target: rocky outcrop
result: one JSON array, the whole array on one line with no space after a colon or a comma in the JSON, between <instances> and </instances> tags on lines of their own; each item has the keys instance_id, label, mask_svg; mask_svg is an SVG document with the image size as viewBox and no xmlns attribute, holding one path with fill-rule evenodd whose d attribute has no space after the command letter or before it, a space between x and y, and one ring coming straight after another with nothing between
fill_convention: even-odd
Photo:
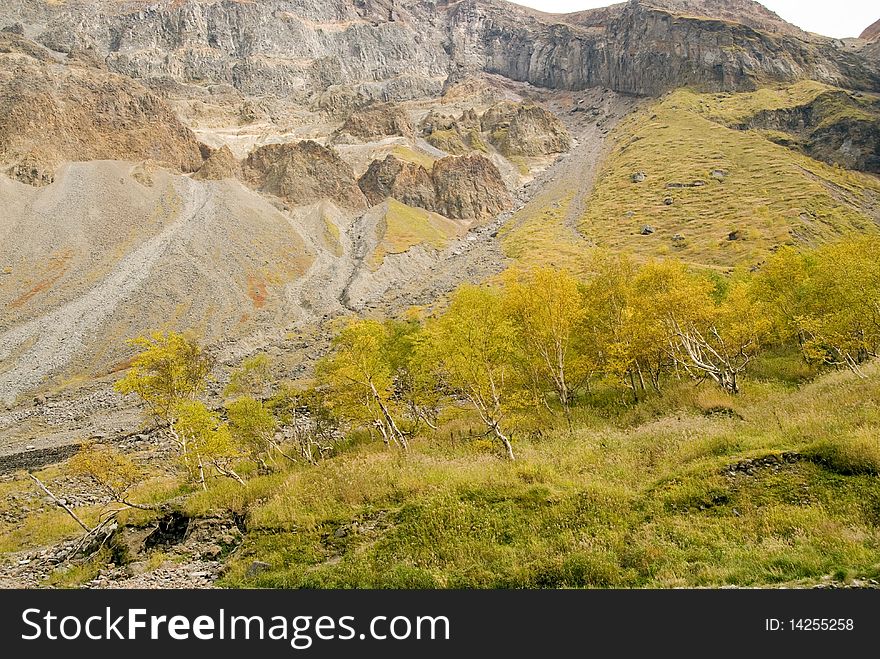
<instances>
[{"instance_id":1,"label":"rocky outcrop","mask_svg":"<svg viewBox=\"0 0 880 659\"><path fill-rule=\"evenodd\" d=\"M487 143L491 143L506 157L535 156L555 154L567 152L571 146L571 136L560 120L552 113L531 103L502 102L491 106L481 117L472 108L466 111L458 118L435 111L428 114L419 125L421 135L433 146L452 155L462 155L475 151L488 152Z\"/></svg>"},{"instance_id":2,"label":"rocky outcrop","mask_svg":"<svg viewBox=\"0 0 880 659\"><path fill-rule=\"evenodd\" d=\"M200 145L194 134L182 124L164 101L137 82L119 75L74 61L65 64L49 59L44 49L12 33L3 33L0 37L0 162L6 162L13 176L27 183L38 185L52 182L54 166L64 161L111 160L151 160L184 172L196 171L202 164Z\"/></svg>"},{"instance_id":3,"label":"rocky outcrop","mask_svg":"<svg viewBox=\"0 0 880 659\"><path fill-rule=\"evenodd\" d=\"M777 14L755 0L645 0L643 4L675 15L715 19L742 24L759 31L775 34L782 34L806 39L810 36L801 29L785 21Z\"/></svg>"},{"instance_id":4,"label":"rocky outcrop","mask_svg":"<svg viewBox=\"0 0 880 659\"><path fill-rule=\"evenodd\" d=\"M710 91L742 91L755 89L759 84L813 78L839 86L866 89L880 88L880 78L857 54L840 49L833 40L761 31L745 24L709 17L683 16L638 0L595 14L583 12L578 20L523 21L507 5L479 0L463 0L450 10L453 51L462 67L487 71L512 79L555 89L581 89L599 86L637 95L657 95L684 85Z\"/></svg>"},{"instance_id":5,"label":"rocky outcrop","mask_svg":"<svg viewBox=\"0 0 880 659\"><path fill-rule=\"evenodd\" d=\"M762 111L733 127L741 130L758 129L777 131L790 135L791 139L785 141L786 145L800 148L811 157L847 168L876 173L880 173L880 101L855 96L842 90L832 90L820 94L810 102L796 107Z\"/></svg>"},{"instance_id":6,"label":"rocky outcrop","mask_svg":"<svg viewBox=\"0 0 880 659\"><path fill-rule=\"evenodd\" d=\"M359 185L370 205L380 204L390 196L407 205L431 210L436 207L436 198L433 181L428 171L422 166L402 160L389 154L385 159L374 161L359 181Z\"/></svg>"},{"instance_id":7,"label":"rocky outcrop","mask_svg":"<svg viewBox=\"0 0 880 659\"><path fill-rule=\"evenodd\" d=\"M455 219L486 220L511 207L511 199L498 170L491 161L478 153L466 156L442 158L435 163L432 172L432 177L436 194L436 212Z\"/></svg>"},{"instance_id":8,"label":"rocky outcrop","mask_svg":"<svg viewBox=\"0 0 880 659\"><path fill-rule=\"evenodd\" d=\"M492 107L483 116L481 120L482 131L489 133L491 143L504 155L509 157L522 156L536 156L563 153L571 148L571 135L556 115L536 105L524 104L502 103Z\"/></svg>"},{"instance_id":9,"label":"rocky outcrop","mask_svg":"<svg viewBox=\"0 0 880 659\"><path fill-rule=\"evenodd\" d=\"M338 132L336 137L336 141L348 141L348 138L371 141L391 136L412 137L414 131L414 127L407 113L398 104L389 103L372 106L352 112Z\"/></svg>"},{"instance_id":10,"label":"rocky outcrop","mask_svg":"<svg viewBox=\"0 0 880 659\"><path fill-rule=\"evenodd\" d=\"M374 161L359 182L361 188L370 204L377 205L392 197L407 205L426 209L453 219L482 220L493 217L510 206L511 198L498 170L490 160L479 154L466 156L450 156L437 161L430 172L420 165L406 162L390 155L383 160Z\"/></svg>"},{"instance_id":11,"label":"rocky outcrop","mask_svg":"<svg viewBox=\"0 0 880 659\"><path fill-rule=\"evenodd\" d=\"M303 141L298 143L272 144L260 147L250 153L244 164L244 176L261 191L279 196L293 205L306 205L322 199L329 199L343 208L358 210L366 207L366 200L357 183L352 167L338 156L335 151L311 141Z\"/></svg>"},{"instance_id":12,"label":"rocky outcrop","mask_svg":"<svg viewBox=\"0 0 880 659\"><path fill-rule=\"evenodd\" d=\"M219 149L212 151L202 166L194 176L197 180L220 180L236 178L240 176L240 166L234 155L228 146L224 146Z\"/></svg>"},{"instance_id":13,"label":"rocky outcrop","mask_svg":"<svg viewBox=\"0 0 880 659\"><path fill-rule=\"evenodd\" d=\"M481 130L480 119L473 109L468 109L459 118L433 110L423 119L419 126L420 133L429 144L451 155L464 155L473 150L486 151L486 146L480 134Z\"/></svg>"}]
</instances>

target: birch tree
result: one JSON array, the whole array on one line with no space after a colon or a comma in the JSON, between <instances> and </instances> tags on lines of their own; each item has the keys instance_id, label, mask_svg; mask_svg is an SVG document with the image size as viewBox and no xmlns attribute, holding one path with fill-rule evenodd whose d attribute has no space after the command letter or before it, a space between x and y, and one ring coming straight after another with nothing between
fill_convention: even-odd
<instances>
[{"instance_id":1,"label":"birch tree","mask_svg":"<svg viewBox=\"0 0 880 659\"><path fill-rule=\"evenodd\" d=\"M355 320L346 325L333 341L331 353L320 361L317 367L318 381L326 390L329 403L336 413L357 423L362 423L378 432L387 446L397 446L404 450L409 448L408 438L398 424L393 373L388 353L389 332L386 326L376 320Z\"/></svg>"},{"instance_id":2,"label":"birch tree","mask_svg":"<svg viewBox=\"0 0 880 659\"><path fill-rule=\"evenodd\" d=\"M538 269L518 278L510 277L505 286L504 303L515 329L514 335L521 366L526 368L535 388L542 398L546 390L555 393L571 428L571 409L576 391L590 375L593 367L581 346L582 326L586 315L577 280L565 270Z\"/></svg>"},{"instance_id":3,"label":"birch tree","mask_svg":"<svg viewBox=\"0 0 880 659\"><path fill-rule=\"evenodd\" d=\"M488 432L501 443L508 458L513 461L515 457L509 434L504 425L507 416L517 397L515 370L515 329L507 313L500 293L488 288L466 285L456 292L447 311L430 323L427 329L437 369L442 380L452 393L468 402L479 415Z\"/></svg>"}]
</instances>

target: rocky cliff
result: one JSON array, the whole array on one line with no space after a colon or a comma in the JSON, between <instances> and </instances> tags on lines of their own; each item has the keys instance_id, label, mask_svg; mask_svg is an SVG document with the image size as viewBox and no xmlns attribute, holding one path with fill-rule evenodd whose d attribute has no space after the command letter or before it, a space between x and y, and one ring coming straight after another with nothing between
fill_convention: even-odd
<instances>
[{"instance_id":1,"label":"rocky cliff","mask_svg":"<svg viewBox=\"0 0 880 659\"><path fill-rule=\"evenodd\" d=\"M250 153L245 163L245 177L261 191L278 196L295 205L305 205L323 199L329 199L343 207L354 210L365 208L365 199L357 184L352 168L333 150L311 141L296 143L272 144L262 146Z\"/></svg>"},{"instance_id":2,"label":"rocky cliff","mask_svg":"<svg viewBox=\"0 0 880 659\"><path fill-rule=\"evenodd\" d=\"M268 94L310 99L337 85L346 85L363 98L386 101L437 95L445 82L476 72L487 72L549 88L577 90L600 85L624 93L653 95L684 85L714 90L748 90L766 82L813 78L842 87L880 89L880 77L855 52L843 49L833 40L807 35L750 1L722 2L715 0L632 0L624 5L562 17L542 14L497 0L332 0L270 0L254 4L228 0L158 0L151 4L129 0L76 0L50 5L40 0L25 0L0 9L0 26L22 24L25 33L56 52L93 47L113 70L140 79L169 78L192 82L227 83L250 95Z\"/></svg>"}]
</instances>

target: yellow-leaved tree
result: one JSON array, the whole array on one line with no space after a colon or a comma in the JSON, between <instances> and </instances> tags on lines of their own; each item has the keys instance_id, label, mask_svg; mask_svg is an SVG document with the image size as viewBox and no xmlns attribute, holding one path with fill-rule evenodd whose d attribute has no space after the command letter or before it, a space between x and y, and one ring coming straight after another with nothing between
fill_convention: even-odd
<instances>
[{"instance_id":1,"label":"yellow-leaved tree","mask_svg":"<svg viewBox=\"0 0 880 659\"><path fill-rule=\"evenodd\" d=\"M198 482L203 489L207 489L207 481L212 467L220 475L231 478L244 485L244 480L233 470L233 463L243 455L233 441L228 424L221 421L218 415L210 410L201 401L184 401L178 404L175 414L175 422L170 429L179 447L183 463L191 480Z\"/></svg>"},{"instance_id":2,"label":"yellow-leaved tree","mask_svg":"<svg viewBox=\"0 0 880 659\"><path fill-rule=\"evenodd\" d=\"M587 312L582 300L578 281L568 271L542 268L521 275L511 274L504 285L504 304L515 329L514 336L520 368L526 372L537 398L546 405L546 392L553 392L558 399L568 422L571 427L571 409L576 391L588 379L595 367L583 345L584 334L582 328Z\"/></svg>"},{"instance_id":3,"label":"yellow-leaved tree","mask_svg":"<svg viewBox=\"0 0 880 659\"><path fill-rule=\"evenodd\" d=\"M709 378L730 393L739 393L739 378L759 349L771 325L760 307L754 301L745 280L734 281L720 291L709 277L693 273L677 260L645 264L634 282L641 299L637 315L655 341L667 343L670 355L676 365L696 379Z\"/></svg>"},{"instance_id":4,"label":"yellow-leaved tree","mask_svg":"<svg viewBox=\"0 0 880 659\"><path fill-rule=\"evenodd\" d=\"M132 503L129 499L129 492L144 479L144 472L130 457L109 446L87 441L69 461L68 466L72 473L92 480L97 486L111 501L128 507L147 508L145 505Z\"/></svg>"},{"instance_id":5,"label":"yellow-leaved tree","mask_svg":"<svg viewBox=\"0 0 880 659\"><path fill-rule=\"evenodd\" d=\"M292 460L275 439L279 423L271 410L268 401L273 394L272 371L272 362L266 354L260 353L244 360L240 366L231 373L229 382L223 391L228 400L226 404L226 411L229 429L236 446L250 457L264 471L268 469L267 460L274 462L276 454Z\"/></svg>"},{"instance_id":6,"label":"yellow-leaved tree","mask_svg":"<svg viewBox=\"0 0 880 659\"><path fill-rule=\"evenodd\" d=\"M198 399L205 389L212 361L191 335L171 332L157 332L148 337L137 338L131 342L142 350L134 358L126 375L114 387L123 394L136 393L149 405L150 412L163 424L165 430L176 445L182 463L190 479L206 488L208 472L212 468L220 474L244 483L232 467L232 463L242 455L231 439L228 424L222 423L217 415L209 410Z\"/></svg>"},{"instance_id":7,"label":"yellow-leaved tree","mask_svg":"<svg viewBox=\"0 0 880 659\"><path fill-rule=\"evenodd\" d=\"M504 428L504 422L511 409L521 402L515 370L516 352L516 332L500 292L484 287L466 285L458 289L445 313L430 321L425 330L431 347L430 353L442 382L453 394L466 400L478 413L488 432L500 441L509 459L515 458L509 434Z\"/></svg>"},{"instance_id":8,"label":"yellow-leaved tree","mask_svg":"<svg viewBox=\"0 0 880 659\"><path fill-rule=\"evenodd\" d=\"M316 372L319 384L326 390L328 403L337 415L378 431L387 446L395 445L405 450L409 447L408 440L398 421L398 405L395 399L394 380L391 361L388 354L390 335L388 326L376 320L351 320L333 340L331 353L319 361Z\"/></svg>"},{"instance_id":9,"label":"yellow-leaved tree","mask_svg":"<svg viewBox=\"0 0 880 659\"><path fill-rule=\"evenodd\" d=\"M583 326L585 350L590 351L598 369L607 376L623 383L631 389L635 400L646 390L646 379L655 390L660 391L662 378L671 365L669 346L669 328L663 317L652 312L652 292L650 279L646 280L644 271L625 255L600 255L594 261L590 278L582 285L582 294L585 311Z\"/></svg>"},{"instance_id":10,"label":"yellow-leaved tree","mask_svg":"<svg viewBox=\"0 0 880 659\"><path fill-rule=\"evenodd\" d=\"M161 422L167 425L173 423L178 405L183 401L196 399L204 390L212 365L212 359L204 353L193 335L171 332L155 332L151 336L132 339L131 344L141 350L133 359L127 374L115 384L116 390L124 394L136 393L149 405L151 413Z\"/></svg>"},{"instance_id":11,"label":"yellow-leaved tree","mask_svg":"<svg viewBox=\"0 0 880 659\"><path fill-rule=\"evenodd\" d=\"M797 320L803 339L802 347L808 360L823 362L838 366L845 366L861 376L860 365L870 358L877 356L880 345L880 249L875 238L859 238L820 247L807 262L809 289L809 297Z\"/></svg>"}]
</instances>

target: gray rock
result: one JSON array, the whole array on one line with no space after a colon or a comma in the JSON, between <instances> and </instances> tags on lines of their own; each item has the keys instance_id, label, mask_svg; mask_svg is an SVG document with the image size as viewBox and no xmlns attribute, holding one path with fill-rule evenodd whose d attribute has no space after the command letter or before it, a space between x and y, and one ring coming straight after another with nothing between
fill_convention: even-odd
<instances>
[{"instance_id":1,"label":"gray rock","mask_svg":"<svg viewBox=\"0 0 880 659\"><path fill-rule=\"evenodd\" d=\"M641 231L641 235L645 236L654 234L655 233L655 229L651 226L647 225L643 227Z\"/></svg>"},{"instance_id":2,"label":"gray rock","mask_svg":"<svg viewBox=\"0 0 880 659\"><path fill-rule=\"evenodd\" d=\"M631 181L636 184L644 182L647 178L647 174L642 171L631 174Z\"/></svg>"},{"instance_id":3,"label":"gray rock","mask_svg":"<svg viewBox=\"0 0 880 659\"><path fill-rule=\"evenodd\" d=\"M272 568L271 564L261 561L254 561L247 569L245 575L248 578L252 578L258 575L266 572L271 570Z\"/></svg>"}]
</instances>

